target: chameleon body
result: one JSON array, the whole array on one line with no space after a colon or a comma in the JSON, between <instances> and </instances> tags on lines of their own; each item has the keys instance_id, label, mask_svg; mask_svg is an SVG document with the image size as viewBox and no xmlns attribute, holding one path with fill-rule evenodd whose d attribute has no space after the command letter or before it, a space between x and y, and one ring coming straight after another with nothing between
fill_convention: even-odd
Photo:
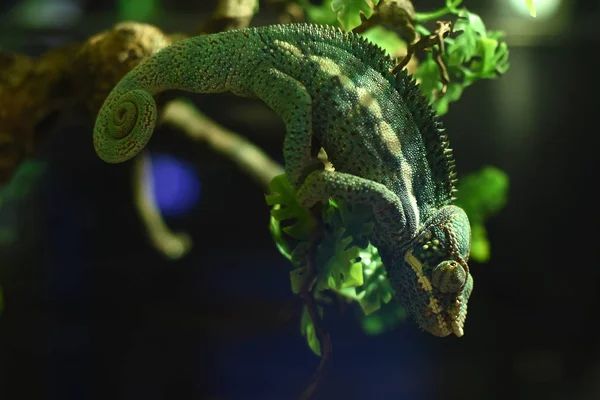
<instances>
[{"instance_id":1,"label":"chameleon body","mask_svg":"<svg viewBox=\"0 0 600 400\"><path fill-rule=\"evenodd\" d=\"M455 181L454 163L446 134L413 80L404 72L392 73L395 62L382 50L354 33L345 33L336 28L306 24L290 24L244 29L196 37L177 42L153 55L123 78L108 96L97 118L94 135L94 145L99 156L108 163L122 162L134 156L145 146L153 131L157 117L153 96L165 90L176 89L198 93L232 92L241 96L260 99L283 119L287 130L284 142L285 171L302 204L309 207L330 197L344 200L351 204L366 204L372 206L375 226L371 241L378 249L396 295L421 327L437 336L462 335L467 306L473 283L467 264L470 245L469 221L463 210L452 204ZM322 146L335 170L325 170L316 155Z\"/></svg>"}]
</instances>

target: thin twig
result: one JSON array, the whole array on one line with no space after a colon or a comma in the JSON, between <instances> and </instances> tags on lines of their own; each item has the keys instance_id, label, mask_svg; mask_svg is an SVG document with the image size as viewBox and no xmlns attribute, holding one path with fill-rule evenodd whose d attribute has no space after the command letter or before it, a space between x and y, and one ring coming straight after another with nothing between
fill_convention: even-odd
<instances>
[{"instance_id":1,"label":"thin twig","mask_svg":"<svg viewBox=\"0 0 600 400\"><path fill-rule=\"evenodd\" d=\"M442 57L445 52L445 44L444 39L451 33L452 29L452 23L449 21L437 21L436 24L437 27L434 33L438 39L436 39L438 46L439 50L434 53L434 59L439 68L440 74L440 80L442 83L441 95L443 96L447 91L448 85L450 80L447 68L442 58Z\"/></svg>"},{"instance_id":2,"label":"thin twig","mask_svg":"<svg viewBox=\"0 0 600 400\"><path fill-rule=\"evenodd\" d=\"M192 246L192 241L188 234L184 233L175 233L171 231L163 219L157 204L154 192L154 180L151 171L151 159L148 151L145 151L134 159L133 173L134 195L134 201L136 208L145 227L149 238L155 248L170 259L179 259L189 252Z\"/></svg>"},{"instance_id":3,"label":"thin twig","mask_svg":"<svg viewBox=\"0 0 600 400\"><path fill-rule=\"evenodd\" d=\"M414 6L410 0L389 0L385 1L380 1L374 9L373 15L368 19L361 13L361 19L362 23L352 30L357 33L362 33L375 26L385 26L390 28L397 32L404 41L409 44L413 43L417 40L418 36L413 23L415 15Z\"/></svg>"},{"instance_id":4,"label":"thin twig","mask_svg":"<svg viewBox=\"0 0 600 400\"><path fill-rule=\"evenodd\" d=\"M439 50L434 53L434 59L440 72L440 80L442 84L441 95L445 95L450 80L446 65L444 63L442 57L445 52L445 46L444 39L452 32L452 23L449 21L437 21L436 24L437 28L434 32L427 36L422 37L414 43L408 46L407 55L393 68L392 72L396 73L402 70L408 63L415 52L432 48L434 45L438 45Z\"/></svg>"}]
</instances>

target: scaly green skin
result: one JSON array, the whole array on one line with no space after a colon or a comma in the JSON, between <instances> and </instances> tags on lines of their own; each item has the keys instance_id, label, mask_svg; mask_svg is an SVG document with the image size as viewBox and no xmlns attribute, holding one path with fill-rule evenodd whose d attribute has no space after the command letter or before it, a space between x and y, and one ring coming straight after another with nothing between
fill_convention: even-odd
<instances>
[{"instance_id":1,"label":"scaly green skin","mask_svg":"<svg viewBox=\"0 0 600 400\"><path fill-rule=\"evenodd\" d=\"M197 37L178 42L157 53L125 76L108 97L97 118L94 136L95 151L107 162L122 162L136 155L147 143L154 129L156 118L155 94L170 89L177 89L198 93L232 92L241 96L259 98L284 120L287 131L284 142L285 170L290 181L297 190L300 202L309 207L330 197L373 206L375 228L371 240L380 253L396 295L411 313L421 327L438 336L455 335L462 336L467 303L473 284L467 265L470 242L469 222L464 212L452 204L455 181L454 162L440 123L412 80L403 72L391 74L395 62L380 49L354 33L344 33L336 28L302 24L294 24L245 29ZM317 152L323 146L336 171L325 171L317 158Z\"/></svg>"}]
</instances>

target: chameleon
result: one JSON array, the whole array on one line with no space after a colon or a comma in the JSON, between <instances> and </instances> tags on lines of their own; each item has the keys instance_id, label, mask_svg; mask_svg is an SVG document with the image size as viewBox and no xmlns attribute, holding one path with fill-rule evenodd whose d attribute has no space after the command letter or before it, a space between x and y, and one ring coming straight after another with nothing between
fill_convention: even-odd
<instances>
[{"instance_id":1,"label":"chameleon","mask_svg":"<svg viewBox=\"0 0 600 400\"><path fill-rule=\"evenodd\" d=\"M301 204L310 208L331 198L372 208L374 227L370 240L378 250L396 297L422 329L436 336L463 336L468 300L474 287L468 264L471 235L469 221L465 212L454 204L456 188L455 160L445 130L415 81L405 70L394 71L396 61L380 48L355 33L328 26L301 23L253 27L188 38L174 43L151 56L124 76L108 95L96 118L93 140L96 153L107 163L123 162L135 156L149 141L158 118L154 96L166 90L179 90L195 93L217 93L229 91L236 95L260 100L284 121L286 132L283 141L285 173ZM326 168L317 155L323 149L334 169Z\"/></svg>"}]
</instances>

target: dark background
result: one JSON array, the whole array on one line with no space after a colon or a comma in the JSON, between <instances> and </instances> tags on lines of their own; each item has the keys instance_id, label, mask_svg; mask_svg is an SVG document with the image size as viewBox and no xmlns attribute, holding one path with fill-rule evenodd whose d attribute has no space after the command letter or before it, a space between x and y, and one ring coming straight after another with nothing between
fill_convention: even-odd
<instances>
[{"instance_id":1,"label":"dark background","mask_svg":"<svg viewBox=\"0 0 600 400\"><path fill-rule=\"evenodd\" d=\"M0 279L5 295L5 310L0 319L0 399L295 399L320 361L308 349L297 328L301 303L289 290L288 264L272 244L262 189L224 159L164 128L151 141L150 150L174 155L192 164L201 184L201 199L188 215L167 219L173 230L190 232L196 244L191 253L178 262L167 262L149 245L132 204L131 163L107 166L94 155L91 139L93 121L72 119L51 134L35 156L47 164L47 170L24 201L4 203L0 209L0 227L15 229L19 244L0 247ZM555 18L532 20L509 13L490 0L478 2L466 0L465 5L482 16L489 28L507 30L511 62L509 72L499 80L476 82L443 118L455 151L459 174L465 174L491 164L507 172L511 180L509 204L487 224L493 254L489 263L470 265L475 281L464 338L436 338L420 331L411 320L399 325L393 332L374 337L364 334L350 310L340 315L329 309L325 316L334 344L333 366L316 399L600 399L600 352L597 327L600 302L595 164L598 158L598 104L600 3L566 2ZM115 1L78 2L83 14L72 23L31 27L14 20L6 2L0 25L0 43L4 48L32 55L108 28L117 21ZM194 97L200 107L219 122L249 137L280 161L283 125L261 104L226 94ZM168 1L154 23L167 31L190 31L206 17L214 2ZM428 1L416 6L421 10L436 8L442 1Z\"/></svg>"}]
</instances>

